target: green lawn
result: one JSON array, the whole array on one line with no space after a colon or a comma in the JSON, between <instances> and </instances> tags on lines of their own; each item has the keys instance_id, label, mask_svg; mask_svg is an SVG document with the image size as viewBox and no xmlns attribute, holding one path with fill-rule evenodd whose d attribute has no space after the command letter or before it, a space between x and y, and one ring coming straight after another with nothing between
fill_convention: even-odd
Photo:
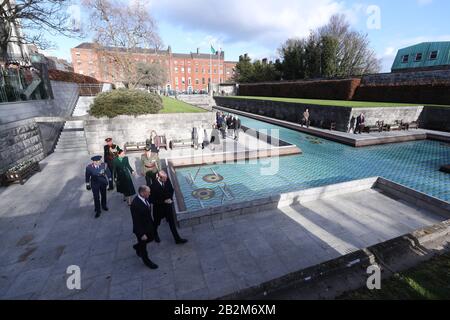
<instances>
[{"instance_id":1,"label":"green lawn","mask_svg":"<svg viewBox=\"0 0 450 320\"><path fill-rule=\"evenodd\" d=\"M389 279L381 282L381 290L375 290L371 291L366 288L351 292L343 295L338 299L355 300L393 300L397 299L414 300L420 299L433 300L446 300L450 299L450 253L434 258L415 267Z\"/></svg>"},{"instance_id":2,"label":"green lawn","mask_svg":"<svg viewBox=\"0 0 450 320\"><path fill-rule=\"evenodd\" d=\"M206 111L202 109L197 107L175 99L170 97L162 96L163 104L163 109L159 112L162 113L197 113L204 112Z\"/></svg>"},{"instance_id":3,"label":"green lawn","mask_svg":"<svg viewBox=\"0 0 450 320\"><path fill-rule=\"evenodd\" d=\"M249 96L234 96L232 97L226 97L231 99L235 98L244 99L267 100L282 102L296 103L303 104L319 105L326 106L334 106L345 107L360 108L383 107L413 106L421 105L419 104L391 103L381 102L373 102L355 101L333 100L306 99L292 98L265 97Z\"/></svg>"}]
</instances>

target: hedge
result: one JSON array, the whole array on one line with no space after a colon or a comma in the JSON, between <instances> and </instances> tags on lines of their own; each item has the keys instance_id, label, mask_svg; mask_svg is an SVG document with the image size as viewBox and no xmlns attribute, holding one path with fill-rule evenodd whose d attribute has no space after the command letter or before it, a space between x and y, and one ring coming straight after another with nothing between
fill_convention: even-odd
<instances>
[{"instance_id":1,"label":"hedge","mask_svg":"<svg viewBox=\"0 0 450 320\"><path fill-rule=\"evenodd\" d=\"M357 78L350 78L352 79L332 80L319 80L287 82L252 84L240 84L239 89L239 95L246 96L284 97L289 98L319 99L334 100L351 100L356 90L360 84L361 79Z\"/></svg>"},{"instance_id":2,"label":"hedge","mask_svg":"<svg viewBox=\"0 0 450 320\"><path fill-rule=\"evenodd\" d=\"M82 84L99 84L100 82L96 79L92 77L84 75L71 72L64 71L51 69L50 71L49 69L49 76L50 80L68 82L72 82Z\"/></svg>"},{"instance_id":3,"label":"hedge","mask_svg":"<svg viewBox=\"0 0 450 320\"><path fill-rule=\"evenodd\" d=\"M93 104L89 112L91 116L113 118L120 115L132 115L134 116L148 114L154 114L159 112L163 106L161 97L159 95L139 90L133 90L123 88L99 94L94 100Z\"/></svg>"}]
</instances>

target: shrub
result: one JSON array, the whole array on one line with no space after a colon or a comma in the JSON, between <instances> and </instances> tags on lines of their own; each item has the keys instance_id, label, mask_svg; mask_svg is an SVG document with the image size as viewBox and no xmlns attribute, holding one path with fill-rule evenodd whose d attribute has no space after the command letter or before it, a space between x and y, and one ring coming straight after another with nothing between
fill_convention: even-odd
<instances>
[{"instance_id":1,"label":"shrub","mask_svg":"<svg viewBox=\"0 0 450 320\"><path fill-rule=\"evenodd\" d=\"M163 108L162 99L156 94L138 90L133 90L121 88L119 89L99 94L94 100L94 102L90 110L90 115L97 117L101 117L105 116L111 118L121 115L133 115L133 116L158 113Z\"/></svg>"}]
</instances>

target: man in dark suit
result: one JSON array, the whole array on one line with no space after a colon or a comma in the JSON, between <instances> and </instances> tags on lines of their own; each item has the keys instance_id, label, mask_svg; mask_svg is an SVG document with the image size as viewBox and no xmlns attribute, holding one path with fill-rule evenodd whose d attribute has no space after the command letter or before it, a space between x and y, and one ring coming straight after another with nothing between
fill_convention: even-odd
<instances>
[{"instance_id":1,"label":"man in dark suit","mask_svg":"<svg viewBox=\"0 0 450 320\"><path fill-rule=\"evenodd\" d=\"M363 129L364 129L365 125L365 117L363 113L362 113L357 117L356 122L355 132L353 133L357 134L357 133L361 134Z\"/></svg>"},{"instance_id":2,"label":"man in dark suit","mask_svg":"<svg viewBox=\"0 0 450 320\"><path fill-rule=\"evenodd\" d=\"M106 163L101 163L102 156L96 156L91 158L92 163L86 167L85 174L86 190L92 190L94 199L95 209L96 214L94 218L99 218L101 213L100 203L104 211L108 211L107 202L107 194L106 190L107 186L111 183L112 179L111 173ZM100 194L101 196L101 203L100 200Z\"/></svg>"},{"instance_id":3,"label":"man in dark suit","mask_svg":"<svg viewBox=\"0 0 450 320\"><path fill-rule=\"evenodd\" d=\"M151 192L149 186L141 186L138 190L138 194L133 201L130 208L133 224L133 232L136 236L138 242L132 247L135 249L137 256L141 258L145 265L151 269L156 269L159 267L149 259L147 249L147 244L153 241L155 237L155 227L151 212L151 206L148 200Z\"/></svg>"},{"instance_id":4,"label":"man in dark suit","mask_svg":"<svg viewBox=\"0 0 450 320\"><path fill-rule=\"evenodd\" d=\"M160 239L158 235L157 228L159 227L161 220L165 218L169 224L169 226L175 240L176 244L183 244L187 242L187 240L181 238L177 230L175 222L174 211L174 207L173 200L174 190L170 180L167 175L164 171L159 171L157 178L153 182L151 188L151 197L153 205L153 214L155 225L155 241L159 243Z\"/></svg>"}]
</instances>

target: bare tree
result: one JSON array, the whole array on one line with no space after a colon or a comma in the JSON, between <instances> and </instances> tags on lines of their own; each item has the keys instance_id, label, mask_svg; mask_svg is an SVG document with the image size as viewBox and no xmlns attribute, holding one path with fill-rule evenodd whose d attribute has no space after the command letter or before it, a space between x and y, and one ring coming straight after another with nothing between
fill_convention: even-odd
<instances>
[{"instance_id":1,"label":"bare tree","mask_svg":"<svg viewBox=\"0 0 450 320\"><path fill-rule=\"evenodd\" d=\"M376 53L370 47L370 43L366 34L363 34L352 30L344 15L335 15L330 18L329 23L317 31L321 38L329 38L336 39L337 41L336 55L335 60L337 64L335 68L336 72L336 76L344 76L359 75L369 73L374 73L379 72L381 68L380 61L376 56Z\"/></svg>"},{"instance_id":2,"label":"bare tree","mask_svg":"<svg viewBox=\"0 0 450 320\"><path fill-rule=\"evenodd\" d=\"M0 0L0 55L5 58L9 43L13 42L19 44L33 44L41 49L45 49L55 45L46 39L45 35L50 34L61 34L67 36L79 36L82 34L78 26L80 24L74 24L68 9L71 3L71 0Z\"/></svg>"},{"instance_id":3,"label":"bare tree","mask_svg":"<svg viewBox=\"0 0 450 320\"><path fill-rule=\"evenodd\" d=\"M102 72L108 72L111 77L116 81L123 82L128 88L134 88L142 84L145 77L141 74L142 68L138 68L138 64L136 60L136 54L141 53L154 51L155 54L162 45L158 32L156 23L142 0L128 1L94 0L84 0L84 5L90 13L91 30L94 34L94 39L99 57L107 64Z\"/></svg>"}]
</instances>

